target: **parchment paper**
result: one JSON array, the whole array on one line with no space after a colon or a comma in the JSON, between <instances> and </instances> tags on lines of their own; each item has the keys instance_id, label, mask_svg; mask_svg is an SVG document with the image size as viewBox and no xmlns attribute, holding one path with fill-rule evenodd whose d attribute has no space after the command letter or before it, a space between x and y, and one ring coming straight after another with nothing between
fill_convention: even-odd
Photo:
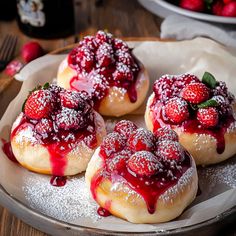
<instances>
[{"instance_id":1,"label":"parchment paper","mask_svg":"<svg viewBox=\"0 0 236 236\"><path fill-rule=\"evenodd\" d=\"M142 232L155 231L162 231L191 225L199 223L217 216L227 210L236 205L236 175L235 177L236 158L232 158L225 162L214 166L198 168L199 182L201 193L189 207L184 212L181 216L171 222L159 224L133 224L112 216L104 218L99 218L96 212L97 206L95 202L89 197L89 193L84 183L84 179L83 174L70 178L65 186L61 188L53 187L49 184L50 176L45 176L30 172L22 167L8 160L0 148L0 156L1 160L0 171L0 183L5 189L11 195L35 210L67 222L90 227L120 231ZM221 45L211 40L202 38L198 38L190 41L172 42L131 42L130 45L135 47L134 54L141 60L148 70L151 79L150 94L153 82L163 74L179 74L187 72L193 73L201 77L206 70L215 75L216 79L225 81L232 93L236 94L236 57ZM43 84L48 81L51 82L56 76L57 68L60 62L64 59L66 55L47 55L30 63L22 70L18 76L24 81L22 88L18 95L9 106L0 122L0 137L9 140L10 128L16 117L21 110L22 104L27 96L28 92L38 84ZM145 104L132 114L119 119L127 118L133 120L140 126L145 126L143 118ZM107 127L110 131L116 120L106 118Z\"/></svg>"}]
</instances>

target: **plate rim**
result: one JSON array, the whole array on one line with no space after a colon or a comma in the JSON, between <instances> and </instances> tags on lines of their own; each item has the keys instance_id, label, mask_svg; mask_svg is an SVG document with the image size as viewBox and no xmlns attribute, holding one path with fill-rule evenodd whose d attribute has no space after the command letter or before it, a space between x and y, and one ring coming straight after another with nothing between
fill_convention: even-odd
<instances>
[{"instance_id":1,"label":"plate rim","mask_svg":"<svg viewBox=\"0 0 236 236\"><path fill-rule=\"evenodd\" d=\"M155 3L160 6L165 8L165 9L181 15L190 17L196 19L203 20L208 22L212 22L226 24L236 24L236 17L229 17L217 16L209 14L191 11L184 9L181 8L164 0L138 0L143 6L144 2L151 2ZM145 3L144 7L146 5Z\"/></svg>"}]
</instances>

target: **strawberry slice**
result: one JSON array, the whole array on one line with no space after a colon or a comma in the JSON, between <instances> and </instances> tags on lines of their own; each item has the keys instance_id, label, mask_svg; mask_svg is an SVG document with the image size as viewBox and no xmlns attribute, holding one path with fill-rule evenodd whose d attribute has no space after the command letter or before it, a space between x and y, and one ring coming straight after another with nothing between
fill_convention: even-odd
<instances>
[{"instance_id":1,"label":"strawberry slice","mask_svg":"<svg viewBox=\"0 0 236 236\"><path fill-rule=\"evenodd\" d=\"M47 118L47 117L53 108L53 97L52 93L48 90L46 90L40 89L42 90L37 90L33 92L32 93L26 101L24 108L24 111L27 116L32 119L36 119Z\"/></svg>"},{"instance_id":2,"label":"strawberry slice","mask_svg":"<svg viewBox=\"0 0 236 236\"><path fill-rule=\"evenodd\" d=\"M151 176L156 174L160 171L162 171L163 165L161 164L156 156L150 152L146 151L140 151L133 154L128 161L127 165L130 170L136 174L142 176Z\"/></svg>"},{"instance_id":3,"label":"strawberry slice","mask_svg":"<svg viewBox=\"0 0 236 236\"><path fill-rule=\"evenodd\" d=\"M214 107L209 107L207 108L199 109L197 112L197 118L198 120L203 126L208 127L214 127L218 124L219 118L218 112L216 108Z\"/></svg>"},{"instance_id":4,"label":"strawberry slice","mask_svg":"<svg viewBox=\"0 0 236 236\"><path fill-rule=\"evenodd\" d=\"M210 94L210 92L208 88L205 84L201 83L191 83L184 88L181 93L182 97L183 98L187 101L194 104L198 104L205 101L209 98Z\"/></svg>"},{"instance_id":5,"label":"strawberry slice","mask_svg":"<svg viewBox=\"0 0 236 236\"><path fill-rule=\"evenodd\" d=\"M178 124L188 119L189 115L188 106L187 102L181 98L177 97L174 97L167 101L167 102L163 108L165 116L172 122L176 124Z\"/></svg>"}]
</instances>

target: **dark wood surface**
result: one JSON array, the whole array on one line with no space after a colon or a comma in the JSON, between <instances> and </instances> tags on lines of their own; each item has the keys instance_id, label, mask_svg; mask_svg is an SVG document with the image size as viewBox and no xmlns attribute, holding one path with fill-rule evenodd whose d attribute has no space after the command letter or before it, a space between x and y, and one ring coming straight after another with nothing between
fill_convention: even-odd
<instances>
[{"instance_id":1,"label":"dark wood surface","mask_svg":"<svg viewBox=\"0 0 236 236\"><path fill-rule=\"evenodd\" d=\"M108 0L104 1L84 0L85 5L78 9L77 15L84 16L82 19L78 18L77 30L79 38L85 35L94 33L99 29L105 29L119 37L159 37L161 19L142 8L135 0ZM41 232L27 225L13 215L6 209L0 206L0 236L46 236L47 234ZM21 46L26 42L32 40L32 39L21 33L17 26L17 22L13 21L11 22L0 22L0 43L2 40L3 36L10 32L11 32L19 36L19 42L17 48L16 56L19 54ZM19 90L21 83L17 82L10 78L8 78L10 81L1 94L0 92L0 98L1 104L6 104L16 95ZM74 42L74 35L65 39L47 40L38 40L45 50L49 52ZM0 105L0 118L7 107ZM0 80L4 77L5 80L6 76L3 72L0 76Z\"/></svg>"}]
</instances>

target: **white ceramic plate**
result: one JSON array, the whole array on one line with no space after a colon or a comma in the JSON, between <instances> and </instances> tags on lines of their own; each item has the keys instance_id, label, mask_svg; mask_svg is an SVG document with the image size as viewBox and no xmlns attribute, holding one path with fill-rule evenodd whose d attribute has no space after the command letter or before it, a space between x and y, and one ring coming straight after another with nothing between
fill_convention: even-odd
<instances>
[{"instance_id":1,"label":"white ceramic plate","mask_svg":"<svg viewBox=\"0 0 236 236\"><path fill-rule=\"evenodd\" d=\"M170 15L175 14L186 16L197 19L211 22L227 24L236 24L236 17L226 17L218 16L202 13L195 12L183 9L173 4L167 2L163 0L138 0L140 3L142 5L148 10L157 15L163 18L165 18Z\"/></svg>"}]
</instances>

